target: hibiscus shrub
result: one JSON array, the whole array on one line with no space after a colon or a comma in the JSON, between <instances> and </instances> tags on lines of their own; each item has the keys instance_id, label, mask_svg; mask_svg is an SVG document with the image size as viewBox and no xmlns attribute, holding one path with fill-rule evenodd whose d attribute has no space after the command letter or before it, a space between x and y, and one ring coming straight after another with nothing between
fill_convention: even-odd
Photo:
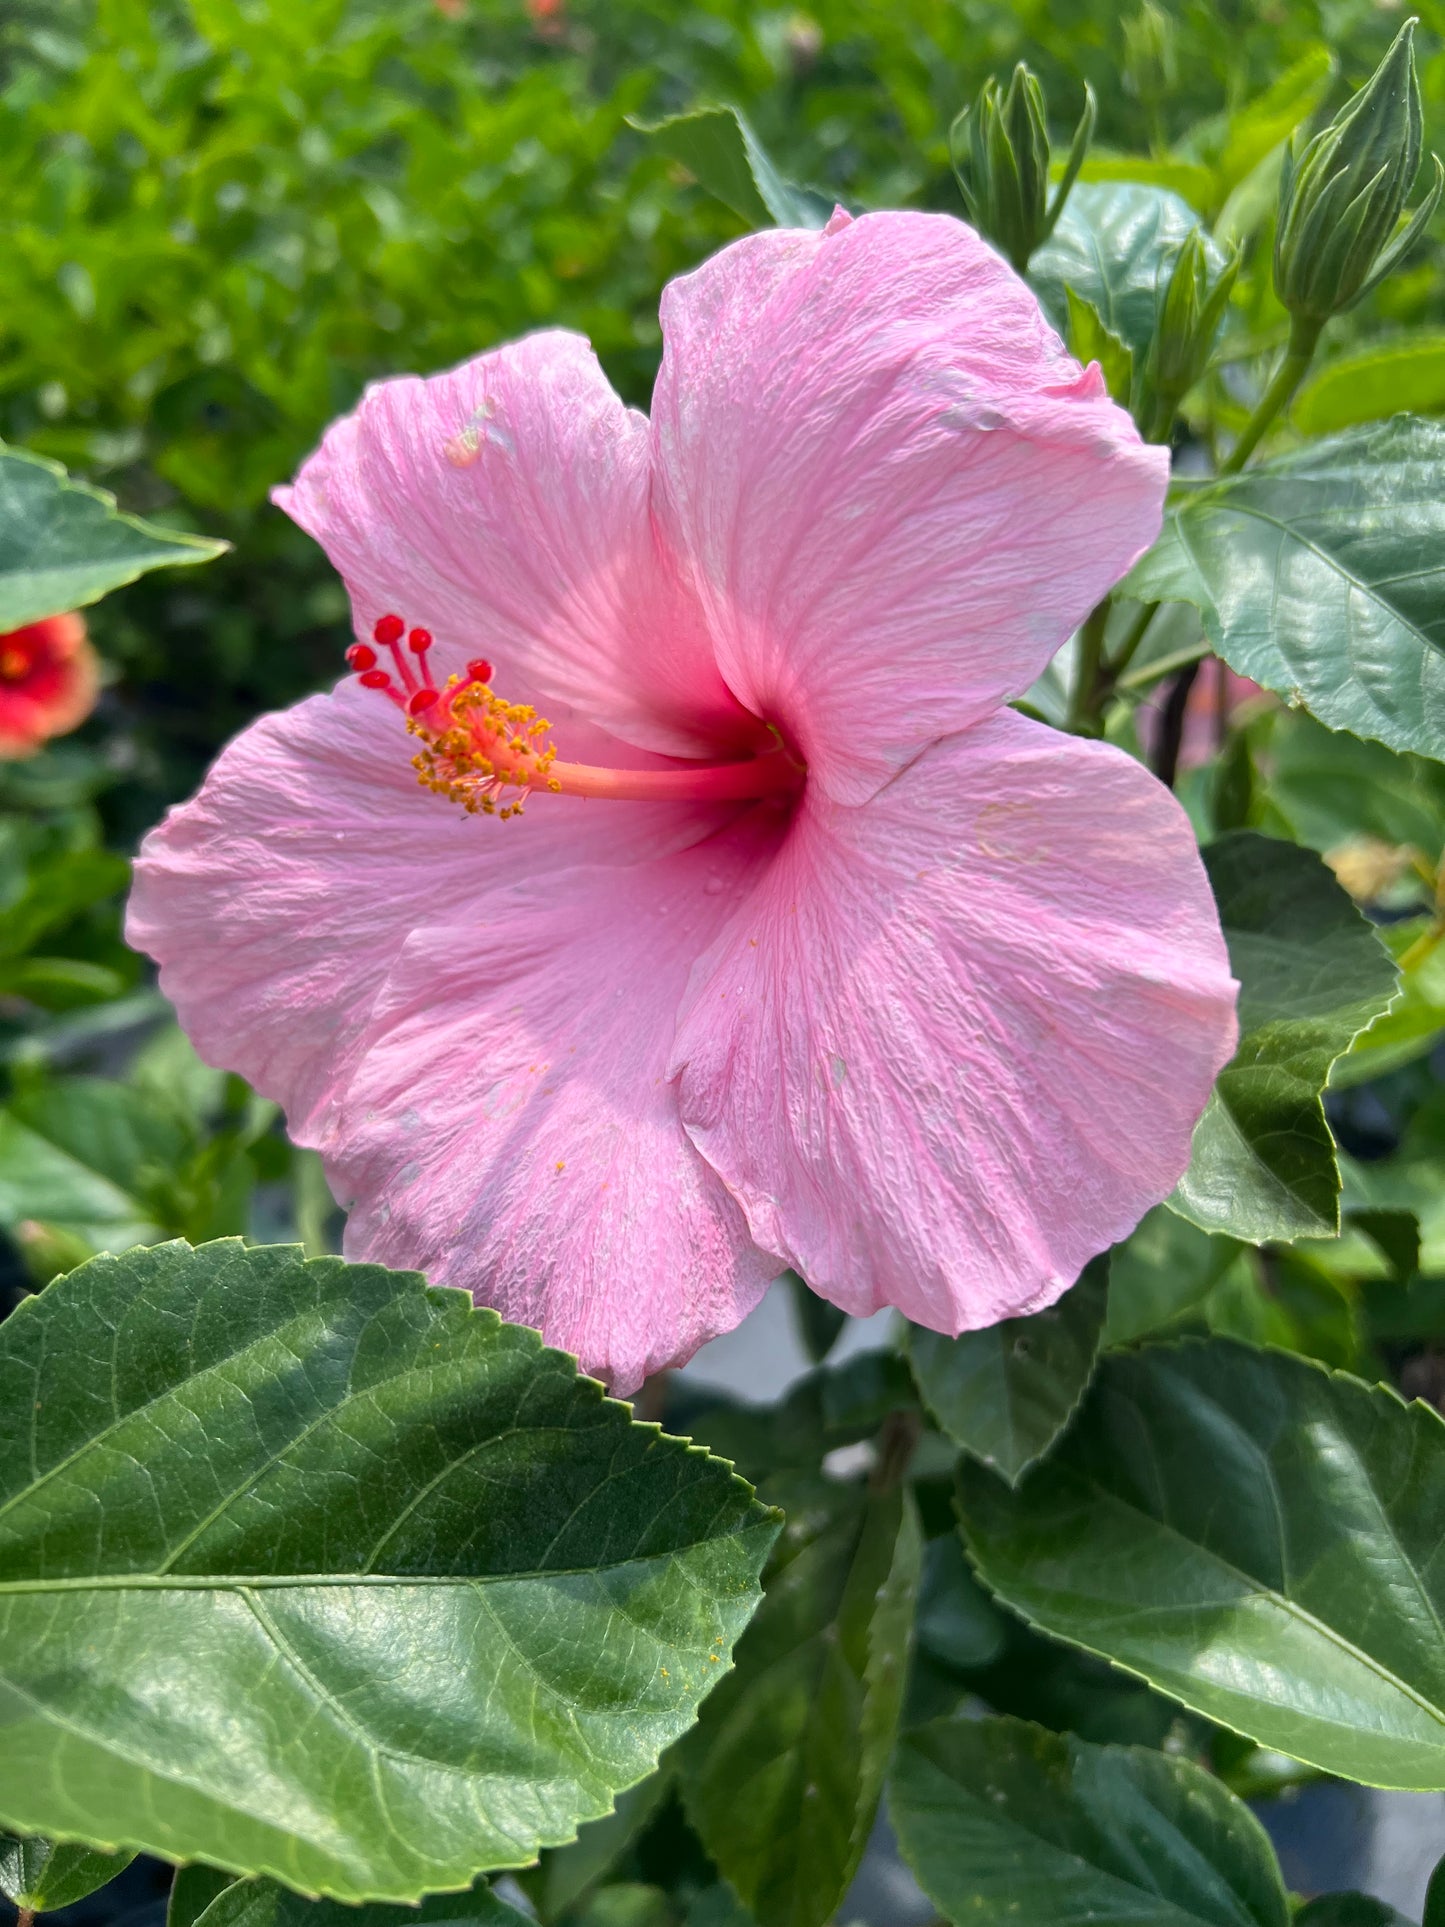
<instances>
[{"instance_id":1,"label":"hibiscus shrub","mask_svg":"<svg viewBox=\"0 0 1445 1927\"><path fill-rule=\"evenodd\" d=\"M1308 52L1264 95L1164 151L1170 22L1145 9L1128 44L1149 159L1090 150L1094 101L1057 157L1036 75L985 83L948 139L965 210L852 210L789 176L733 107L678 113L627 137L749 229L666 286L650 415L625 405L581 334L546 326L438 375L380 380L286 480L264 435L247 471L334 567L350 640L336 686L249 724L142 846L121 939L96 794L131 774L65 744L100 674L77 611L156 572L225 562L219 542L129 514L37 452L0 450L0 1049L0 1215L20 1270L0 1352L0 1888L27 1917L84 1899L143 1851L174 1863L174 1927L401 1927L406 1920L805 1927L843 1918L882 1800L915 1881L943 1920L1289 1922L1283 1873L1248 1802L1327 1774L1377 1787L1445 1791L1445 1328L1439 1056L1445 1025L1445 428L1394 403L1432 397L1428 338L1362 346L1390 286L1434 273L1423 243L1436 203L1409 22L1354 93ZM672 1372L774 1286L790 1294L813 1369L772 1406L725 1399ZM1299 1921L1385 1921L1381 1902L1333 1893ZM881 1348L839 1346L848 1319L893 1309ZM253 13L209 0L197 18L249 31Z\"/></svg>"}]
</instances>

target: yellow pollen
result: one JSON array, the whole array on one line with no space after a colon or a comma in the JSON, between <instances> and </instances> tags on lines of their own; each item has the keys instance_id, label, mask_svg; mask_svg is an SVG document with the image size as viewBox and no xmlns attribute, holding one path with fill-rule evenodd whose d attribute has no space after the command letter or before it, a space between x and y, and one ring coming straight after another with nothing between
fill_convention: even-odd
<instances>
[{"instance_id":1,"label":"yellow pollen","mask_svg":"<svg viewBox=\"0 0 1445 1927\"><path fill-rule=\"evenodd\" d=\"M433 793L460 804L470 814L480 813L506 820L522 813L524 795L555 762L556 750L544 736L548 726L531 705L509 703L484 683L462 681L453 675L430 712L408 719L407 728L423 745L412 761L420 783Z\"/></svg>"}]
</instances>

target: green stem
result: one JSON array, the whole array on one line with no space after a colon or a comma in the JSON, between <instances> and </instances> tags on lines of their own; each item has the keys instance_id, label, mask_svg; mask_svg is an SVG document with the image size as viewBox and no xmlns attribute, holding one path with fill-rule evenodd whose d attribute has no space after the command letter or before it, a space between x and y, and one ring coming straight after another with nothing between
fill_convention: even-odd
<instances>
[{"instance_id":1,"label":"green stem","mask_svg":"<svg viewBox=\"0 0 1445 1927\"><path fill-rule=\"evenodd\" d=\"M1144 605L1109 665L1111 681L1117 685L1136 653L1161 605L1156 601Z\"/></svg>"},{"instance_id":2,"label":"green stem","mask_svg":"<svg viewBox=\"0 0 1445 1927\"><path fill-rule=\"evenodd\" d=\"M1297 316L1293 322L1287 350L1265 392L1220 471L1223 476L1240 471L1272 424L1293 398L1311 363L1323 324L1312 319Z\"/></svg>"},{"instance_id":3,"label":"green stem","mask_svg":"<svg viewBox=\"0 0 1445 1927\"><path fill-rule=\"evenodd\" d=\"M1082 628L1068 715L1067 726L1074 733L1095 733L1103 695L1104 642L1110 605L1107 597L1091 611Z\"/></svg>"},{"instance_id":4,"label":"green stem","mask_svg":"<svg viewBox=\"0 0 1445 1927\"><path fill-rule=\"evenodd\" d=\"M1202 639L1195 643L1144 664L1130 674L1120 677L1119 687L1133 692L1145 689L1157 682L1165 679L1210 653L1210 643Z\"/></svg>"}]
</instances>

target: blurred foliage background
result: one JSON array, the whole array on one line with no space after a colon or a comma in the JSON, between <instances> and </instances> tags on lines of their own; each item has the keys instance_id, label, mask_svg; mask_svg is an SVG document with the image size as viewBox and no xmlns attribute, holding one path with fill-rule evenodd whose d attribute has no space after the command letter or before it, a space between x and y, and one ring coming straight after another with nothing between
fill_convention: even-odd
<instances>
[{"instance_id":1,"label":"blurred foliage background","mask_svg":"<svg viewBox=\"0 0 1445 1927\"><path fill-rule=\"evenodd\" d=\"M330 1205L315 1161L290 1152L270 1105L195 1060L118 933L128 857L144 828L194 787L218 746L253 716L336 678L349 635L343 592L320 553L267 499L370 378L440 368L540 324L586 331L625 397L645 407L658 355L660 288L743 228L630 125L713 99L740 105L785 173L857 207L908 205L962 211L948 161L948 123L986 77L1026 58L1045 81L1058 139L1067 142L1087 78L1099 98L1098 134L1086 178L1118 173L1174 187L1249 255L1230 319L1236 366L1182 439L1239 421L1284 324L1267 274L1278 145L1301 119L1334 106L1376 63L1403 16L1378 0L1145 0L1123 15L1106 0L817 0L808 8L681 0L12 0L0 13L0 438L56 458L152 519L226 538L233 550L209 569L149 576L89 613L110 680L92 721L31 760L0 764L0 1286L10 1296L101 1246L176 1234L335 1237ZM1367 1294L1445 1265L1445 1228L1429 1212L1445 1142L1430 1054L1445 1022L1438 954L1381 1049L1332 1102L1345 1147L1365 1160L1348 1180L1358 1226L1336 1243L1300 1246L1195 1280L1221 1326L1279 1338L1342 1363L1403 1344L1428 1378L1437 1334L1418 1302L1368 1318ZM1207 830L1246 822L1326 849L1363 838L1402 857L1380 887L1407 938L1433 907L1425 883L1445 841L1445 793L1390 751L1335 736L1359 765L1347 786L1317 724L1274 709L1228 712L1221 693L1215 733L1181 787ZM1330 334L1329 355L1345 358L1364 333L1413 345L1417 409L1445 406L1445 286L1434 246ZM1443 137L1445 4L1426 0L1420 49L1428 147ZM1426 1256L1390 1238L1420 1211Z\"/></svg>"}]
</instances>

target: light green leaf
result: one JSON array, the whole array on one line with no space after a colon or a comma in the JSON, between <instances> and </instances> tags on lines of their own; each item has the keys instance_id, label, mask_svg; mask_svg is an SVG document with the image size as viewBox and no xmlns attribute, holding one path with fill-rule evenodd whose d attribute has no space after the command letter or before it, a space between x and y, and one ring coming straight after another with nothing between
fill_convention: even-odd
<instances>
[{"instance_id":1,"label":"light green leaf","mask_svg":"<svg viewBox=\"0 0 1445 1927\"><path fill-rule=\"evenodd\" d=\"M771 226L821 228L832 214L834 204L826 197L782 179L742 112L731 106L708 106L650 124L630 117L628 123L659 149L691 172L702 186L756 229Z\"/></svg>"},{"instance_id":2,"label":"light green leaf","mask_svg":"<svg viewBox=\"0 0 1445 1927\"><path fill-rule=\"evenodd\" d=\"M1435 331L1385 341L1329 362L1302 387L1292 406L1291 419L1303 435L1327 434L1362 423L1381 420L1402 412L1429 414L1445 408L1445 332Z\"/></svg>"},{"instance_id":3,"label":"light green leaf","mask_svg":"<svg viewBox=\"0 0 1445 1927\"><path fill-rule=\"evenodd\" d=\"M20 1838L0 1832L0 1891L19 1909L45 1914L77 1903L110 1882L129 1865L134 1857L131 1853L105 1854L81 1846L60 1844L42 1837Z\"/></svg>"},{"instance_id":4,"label":"light green leaf","mask_svg":"<svg viewBox=\"0 0 1445 1927\"><path fill-rule=\"evenodd\" d=\"M1445 1788L1445 1573L1439 1558L1439 1521L1445 1514L1445 1424L1433 1410L1300 1358L1216 1339L1107 1355L1063 1453L1038 1466L1017 1489L961 1460L958 1504L966 1541L981 1576L1003 1602L1048 1633L1102 1655L1206 1716L1282 1753L1365 1784L1422 1789Z\"/></svg>"},{"instance_id":5,"label":"light green leaf","mask_svg":"<svg viewBox=\"0 0 1445 1927\"><path fill-rule=\"evenodd\" d=\"M1068 332L1067 338L1070 351L1084 365L1098 361L1110 396L1123 407L1129 408L1133 385L1133 356L1131 351L1103 322L1096 308L1067 286Z\"/></svg>"},{"instance_id":6,"label":"light green leaf","mask_svg":"<svg viewBox=\"0 0 1445 1927\"><path fill-rule=\"evenodd\" d=\"M1325 724L1401 749L1445 759L1445 425L1404 417L1324 439L1198 490L1168 512L1161 537L1127 579L1125 593L1144 601L1185 601L1198 606L1207 636L1231 667L1311 711Z\"/></svg>"},{"instance_id":7,"label":"light green leaf","mask_svg":"<svg viewBox=\"0 0 1445 1927\"><path fill-rule=\"evenodd\" d=\"M908 1328L909 1356L922 1396L941 1429L959 1446L1013 1483L1046 1452L1068 1423L1088 1383L1098 1348L1108 1302L1108 1260L1094 1260L1079 1280L1052 1308L952 1338L917 1327Z\"/></svg>"},{"instance_id":8,"label":"light green leaf","mask_svg":"<svg viewBox=\"0 0 1445 1927\"><path fill-rule=\"evenodd\" d=\"M1125 1344L1163 1328L1199 1304L1215 1286L1243 1247L1235 1240L1207 1234L1162 1205L1148 1213L1126 1243L1115 1248L1110 1256L1108 1310L1103 1341L1107 1347Z\"/></svg>"},{"instance_id":9,"label":"light green leaf","mask_svg":"<svg viewBox=\"0 0 1445 1927\"><path fill-rule=\"evenodd\" d=\"M1330 1079L1331 1089L1348 1088L1394 1070L1428 1053L1445 1028L1445 945L1435 945L1410 958L1409 968L1400 973L1400 994L1394 1003L1357 1037L1348 1054L1335 1062ZM1412 945L1432 931L1431 919L1418 918L1382 927L1381 939L1398 959L1408 955Z\"/></svg>"},{"instance_id":10,"label":"light green leaf","mask_svg":"<svg viewBox=\"0 0 1445 1927\"><path fill-rule=\"evenodd\" d=\"M181 1243L93 1261L23 1304L0 1328L0 1818L15 1829L205 1861L339 1898L415 1899L558 1845L654 1768L660 1750L689 1726L751 1612L775 1519L721 1463L642 1424L536 1336L408 1275L226 1240L194 1251Z\"/></svg>"},{"instance_id":11,"label":"light green leaf","mask_svg":"<svg viewBox=\"0 0 1445 1927\"><path fill-rule=\"evenodd\" d=\"M1128 1922L1130 1927L1287 1927L1287 1899L1272 1847L1255 1817L1213 1775L1190 1762L1141 1747L1096 1746L1016 1720L955 1717L934 1721L902 1739L890 1783L889 1810L904 1858L946 1920L957 1923L1008 1919L1012 1927L1058 1927L1065 1922Z\"/></svg>"},{"instance_id":12,"label":"light green leaf","mask_svg":"<svg viewBox=\"0 0 1445 1927\"><path fill-rule=\"evenodd\" d=\"M1389 1004L1397 991L1398 972L1378 937L1316 854L1293 845L1245 830L1220 839L1204 853L1239 990L1239 1048L1220 1076L1195 1132L1190 1167L1168 1203L1200 1228L1256 1242L1336 1234L1339 1223L1339 1170L1321 1096L1333 1062Z\"/></svg>"},{"instance_id":13,"label":"light green leaf","mask_svg":"<svg viewBox=\"0 0 1445 1927\"><path fill-rule=\"evenodd\" d=\"M1215 191L1216 177L1213 169L1202 163L1173 156L1156 157L1108 151L1092 146L1077 176L1080 182L1130 183L1164 190L1180 198L1192 208L1207 210ZM1063 163L1051 167L1051 177L1062 176Z\"/></svg>"},{"instance_id":14,"label":"light green leaf","mask_svg":"<svg viewBox=\"0 0 1445 1927\"><path fill-rule=\"evenodd\" d=\"M1221 182L1226 192L1231 191L1263 161L1281 147L1294 130L1318 108L1327 95L1336 70L1335 56L1327 46L1318 43L1230 119L1219 163Z\"/></svg>"},{"instance_id":15,"label":"light green leaf","mask_svg":"<svg viewBox=\"0 0 1445 1927\"><path fill-rule=\"evenodd\" d=\"M1198 215L1176 195L1159 188L1128 182L1075 185L1052 236L1032 257L1028 277L1056 329L1067 336L1069 321L1067 289L1093 307L1104 326L1132 352L1135 366L1142 366L1153 338L1172 259L1187 235L1200 224ZM1222 272L1225 260L1211 241L1208 246L1212 276Z\"/></svg>"},{"instance_id":16,"label":"light green leaf","mask_svg":"<svg viewBox=\"0 0 1445 1927\"><path fill-rule=\"evenodd\" d=\"M376 1904L358 1906L307 1898L271 1880L254 1878L228 1882L197 1918L194 1927L270 1927L440 1927L440 1923L455 1923L457 1927L526 1927L527 1917L497 1898L484 1880L466 1890L429 1896L418 1906ZM166 1927L178 1927L169 1918Z\"/></svg>"},{"instance_id":17,"label":"light green leaf","mask_svg":"<svg viewBox=\"0 0 1445 1927\"><path fill-rule=\"evenodd\" d=\"M111 495L69 479L59 466L41 457L0 445L0 632L92 603L110 591L159 566L205 562L224 552L229 544L160 528L117 511Z\"/></svg>"},{"instance_id":18,"label":"light green leaf","mask_svg":"<svg viewBox=\"0 0 1445 1927\"><path fill-rule=\"evenodd\" d=\"M859 1864L872 1825L901 1706L923 1543L912 1500L899 1489L875 1495L816 1478L789 1495L787 1526L765 1583L764 1603L738 1650L736 1670L712 1698L679 1757L687 1815L718 1867L761 1927L818 1927L831 1919Z\"/></svg>"}]
</instances>

